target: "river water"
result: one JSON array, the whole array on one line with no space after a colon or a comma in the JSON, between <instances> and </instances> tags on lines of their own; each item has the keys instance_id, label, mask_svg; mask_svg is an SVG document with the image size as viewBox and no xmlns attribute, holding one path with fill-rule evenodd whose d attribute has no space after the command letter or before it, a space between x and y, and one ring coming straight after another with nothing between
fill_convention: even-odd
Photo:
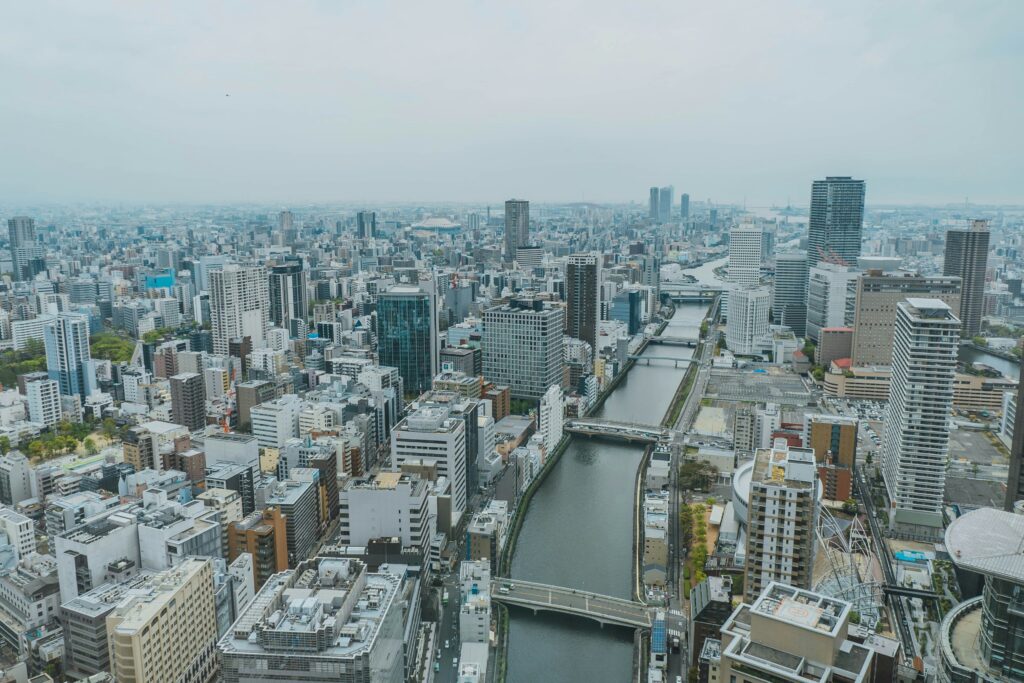
<instances>
[{"instance_id":1,"label":"river water","mask_svg":"<svg viewBox=\"0 0 1024 683\"><path fill-rule=\"evenodd\" d=\"M635 477L643 452L643 447L575 437L529 504L512 560L511 577L588 590L624 598L631 598L633 503ZM601 627L595 622L549 613L533 614L526 610L511 608L507 679L509 683L541 681L593 683L630 681L633 659L633 631L611 626ZM636 364L595 415L608 419L659 424L685 373L685 366L675 367L669 362L651 361L650 365ZM707 309L706 304L680 305L665 331L665 336L696 336ZM649 347L645 355L675 358L691 358L693 348L656 345Z\"/></svg>"}]
</instances>

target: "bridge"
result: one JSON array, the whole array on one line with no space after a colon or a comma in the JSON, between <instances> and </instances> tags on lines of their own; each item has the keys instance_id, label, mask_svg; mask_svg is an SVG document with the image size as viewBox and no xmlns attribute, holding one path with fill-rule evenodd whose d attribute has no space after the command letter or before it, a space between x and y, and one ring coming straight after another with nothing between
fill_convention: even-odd
<instances>
[{"instance_id":1,"label":"bridge","mask_svg":"<svg viewBox=\"0 0 1024 683\"><path fill-rule=\"evenodd\" d=\"M653 609L641 603L580 590L512 579L501 579L494 582L498 587L491 592L491 599L510 605L529 609L536 613L540 611L551 611L588 618L600 623L635 628L651 628L654 618Z\"/></svg>"},{"instance_id":2,"label":"bridge","mask_svg":"<svg viewBox=\"0 0 1024 683\"><path fill-rule=\"evenodd\" d=\"M646 337L647 341L649 345L656 344L675 346L681 346L694 347L700 342L697 338L662 336L659 335L655 336L650 336Z\"/></svg>"},{"instance_id":3,"label":"bridge","mask_svg":"<svg viewBox=\"0 0 1024 683\"><path fill-rule=\"evenodd\" d=\"M677 358L665 356L658 356L644 353L646 354L638 355L630 354L627 358L638 363L642 363L649 366L651 361L659 361L672 362L675 367L679 367L680 364L687 365L694 361L690 359Z\"/></svg>"},{"instance_id":4,"label":"bridge","mask_svg":"<svg viewBox=\"0 0 1024 683\"><path fill-rule=\"evenodd\" d=\"M660 285L661 292L667 295L674 301L686 303L691 302L699 302L708 301L723 292L722 287L712 287L696 283L662 282Z\"/></svg>"},{"instance_id":5,"label":"bridge","mask_svg":"<svg viewBox=\"0 0 1024 683\"><path fill-rule=\"evenodd\" d=\"M654 443L671 441L676 438L678 432L659 426L588 418L586 419L574 419L565 423L564 430L571 433L595 437L601 437L619 439L631 442Z\"/></svg>"}]
</instances>

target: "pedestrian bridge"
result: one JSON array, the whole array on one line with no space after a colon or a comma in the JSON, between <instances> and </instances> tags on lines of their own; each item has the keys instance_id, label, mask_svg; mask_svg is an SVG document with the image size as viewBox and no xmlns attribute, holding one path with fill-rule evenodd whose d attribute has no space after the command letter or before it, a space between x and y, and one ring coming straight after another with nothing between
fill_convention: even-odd
<instances>
[{"instance_id":1,"label":"pedestrian bridge","mask_svg":"<svg viewBox=\"0 0 1024 683\"><path fill-rule=\"evenodd\" d=\"M631 442L654 443L672 441L678 434L673 430L655 425L649 425L589 418L569 420L564 426L564 430L571 433L589 436L612 438Z\"/></svg>"},{"instance_id":2,"label":"pedestrian bridge","mask_svg":"<svg viewBox=\"0 0 1024 683\"><path fill-rule=\"evenodd\" d=\"M540 611L553 611L592 619L603 625L610 624L634 628L651 628L654 617L653 608L641 603L580 590L513 579L496 579L492 584L491 599L504 603L529 609L536 613Z\"/></svg>"}]
</instances>

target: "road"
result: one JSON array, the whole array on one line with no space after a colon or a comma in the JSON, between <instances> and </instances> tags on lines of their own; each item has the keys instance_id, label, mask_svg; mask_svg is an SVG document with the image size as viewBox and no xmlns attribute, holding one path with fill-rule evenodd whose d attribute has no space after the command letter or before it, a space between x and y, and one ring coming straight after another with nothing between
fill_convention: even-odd
<instances>
[{"instance_id":1,"label":"road","mask_svg":"<svg viewBox=\"0 0 1024 683\"><path fill-rule=\"evenodd\" d=\"M585 613L600 621L625 625L642 625L650 626L652 618L650 608L634 602L573 589L547 586L516 581L509 582L500 581L492 594L492 599L510 604L538 610L550 609L566 613ZM511 588L508 593L501 593L500 587L507 585Z\"/></svg>"}]
</instances>

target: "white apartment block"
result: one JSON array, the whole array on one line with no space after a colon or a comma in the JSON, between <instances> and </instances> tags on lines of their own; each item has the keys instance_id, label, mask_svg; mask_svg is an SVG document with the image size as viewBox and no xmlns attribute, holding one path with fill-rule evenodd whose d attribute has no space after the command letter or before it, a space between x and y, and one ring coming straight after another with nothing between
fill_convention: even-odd
<instances>
[{"instance_id":1,"label":"white apartment block","mask_svg":"<svg viewBox=\"0 0 1024 683\"><path fill-rule=\"evenodd\" d=\"M728 349L738 355L752 355L759 352L762 341L766 338L769 328L769 314L771 291L766 287L749 288L741 287L730 290L728 300L728 311L726 331L726 341Z\"/></svg>"},{"instance_id":2,"label":"white apartment block","mask_svg":"<svg viewBox=\"0 0 1024 683\"><path fill-rule=\"evenodd\" d=\"M36 551L34 525L31 519L7 507L0 507L0 528L7 536L20 561Z\"/></svg>"},{"instance_id":3,"label":"white apartment block","mask_svg":"<svg viewBox=\"0 0 1024 683\"><path fill-rule=\"evenodd\" d=\"M952 407L961 322L947 304L937 299L910 298L898 303L894 335L892 376L882 444L882 461L883 477L890 500L890 528L917 534L940 534L942 529L942 511L945 489L945 474L949 443L949 420Z\"/></svg>"},{"instance_id":4,"label":"white apartment block","mask_svg":"<svg viewBox=\"0 0 1024 683\"><path fill-rule=\"evenodd\" d=\"M301 405L301 401L297 395L289 394L272 401L253 406L250 411L250 416L252 433L256 438L261 448L281 448L288 440L299 436L299 416Z\"/></svg>"},{"instance_id":5,"label":"white apartment block","mask_svg":"<svg viewBox=\"0 0 1024 683\"><path fill-rule=\"evenodd\" d=\"M452 525L456 525L467 507L467 483L466 440L464 420L451 418L448 408L440 405L433 405L419 409L397 424L392 433L392 466L395 471L400 470L402 463L411 460L421 460L425 462L436 462L438 475L446 478L451 482L452 496Z\"/></svg>"},{"instance_id":6,"label":"white apartment block","mask_svg":"<svg viewBox=\"0 0 1024 683\"><path fill-rule=\"evenodd\" d=\"M730 231L730 238L728 262L728 276L730 281L741 287L756 287L760 282L762 251L762 241L764 237L764 229L760 224L744 223L733 227Z\"/></svg>"},{"instance_id":7,"label":"white apartment block","mask_svg":"<svg viewBox=\"0 0 1024 683\"><path fill-rule=\"evenodd\" d=\"M545 449L549 451L555 448L562 438L564 419L564 401L561 386L556 384L548 388L540 402L539 410L540 432Z\"/></svg>"},{"instance_id":8,"label":"white apartment block","mask_svg":"<svg viewBox=\"0 0 1024 683\"><path fill-rule=\"evenodd\" d=\"M253 348L263 348L268 324L269 292L267 270L261 266L243 266L228 263L222 270L209 272L210 298L214 353L220 355L228 355L230 339L250 336Z\"/></svg>"},{"instance_id":9,"label":"white apartment block","mask_svg":"<svg viewBox=\"0 0 1024 683\"><path fill-rule=\"evenodd\" d=\"M57 425L62 419L61 399L58 381L51 379L30 381L26 385L26 395L28 404L29 420L35 423L40 424L48 428Z\"/></svg>"}]
</instances>

